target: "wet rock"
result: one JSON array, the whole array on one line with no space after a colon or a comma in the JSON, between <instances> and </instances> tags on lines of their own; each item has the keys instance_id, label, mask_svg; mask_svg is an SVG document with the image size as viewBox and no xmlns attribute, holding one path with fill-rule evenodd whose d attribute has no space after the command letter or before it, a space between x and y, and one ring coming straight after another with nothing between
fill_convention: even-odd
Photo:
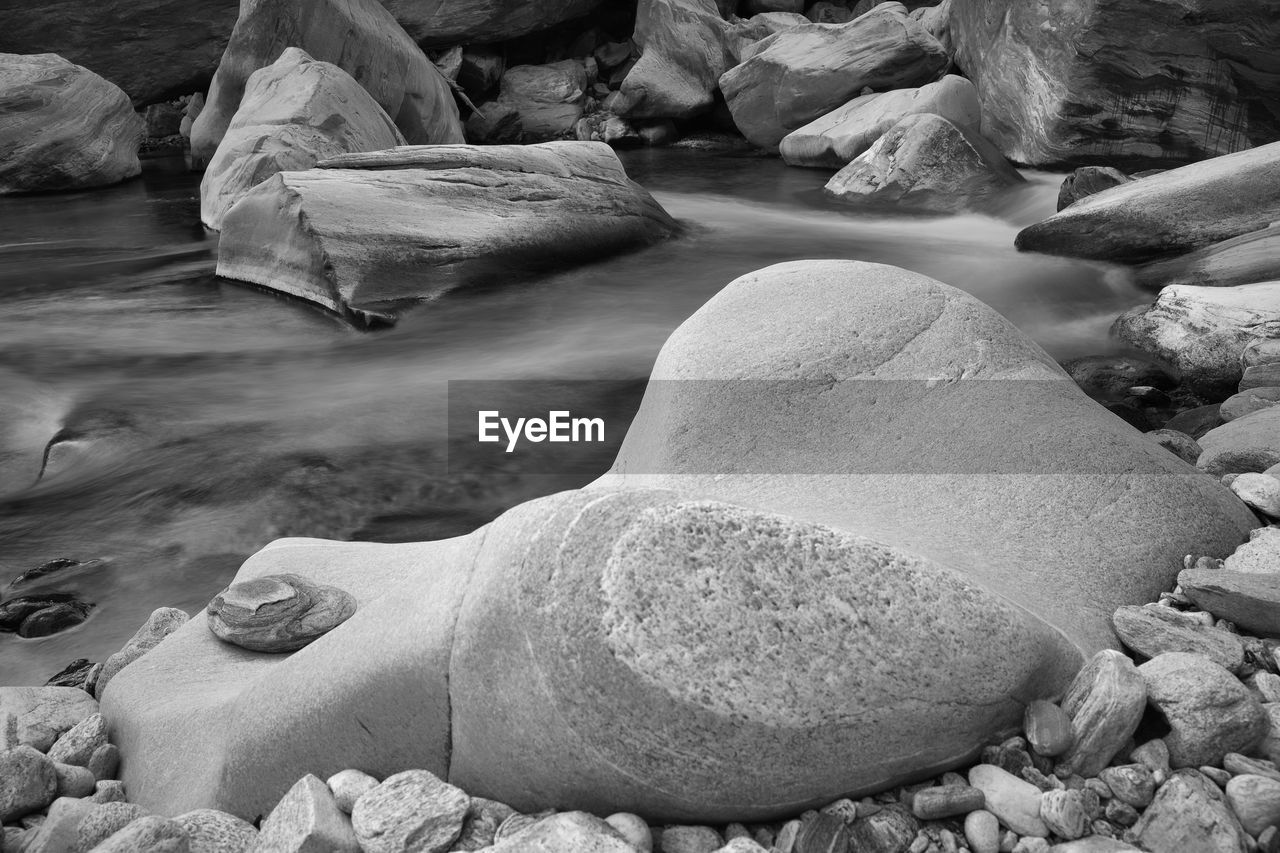
<instances>
[{"instance_id":1,"label":"wet rock","mask_svg":"<svg viewBox=\"0 0 1280 853\"><path fill-rule=\"evenodd\" d=\"M968 785L942 785L919 790L912 798L911 806L913 814L921 820L934 820L949 817L960 816L984 807L985 803L985 796L981 790Z\"/></svg>"},{"instance_id":2,"label":"wet rock","mask_svg":"<svg viewBox=\"0 0 1280 853\"><path fill-rule=\"evenodd\" d=\"M974 131L933 114L918 114L905 117L833 177L823 189L828 196L845 203L874 207L884 206L953 213L981 205L999 192L1025 180L993 146Z\"/></svg>"},{"instance_id":3,"label":"wet rock","mask_svg":"<svg viewBox=\"0 0 1280 853\"><path fill-rule=\"evenodd\" d=\"M124 91L91 71L54 54L20 55L0 52L0 112L6 119L0 130L0 194L87 189L118 183L141 173L138 150L144 128Z\"/></svg>"},{"instance_id":4,"label":"wet rock","mask_svg":"<svg viewBox=\"0 0 1280 853\"><path fill-rule=\"evenodd\" d=\"M1082 800L1082 796L1079 791L1052 790L1043 792L1041 796L1039 816L1043 823L1053 835L1070 840L1079 838L1088 833L1090 825Z\"/></svg>"},{"instance_id":5,"label":"wet rock","mask_svg":"<svg viewBox=\"0 0 1280 853\"><path fill-rule=\"evenodd\" d=\"M891 805L865 817L858 818L849 828L850 850L885 851L906 849L914 839L919 831L920 826L917 820L905 809ZM781 834L775 847L781 847Z\"/></svg>"},{"instance_id":6,"label":"wet rock","mask_svg":"<svg viewBox=\"0 0 1280 853\"><path fill-rule=\"evenodd\" d=\"M1083 198L1128 182L1130 178L1118 170L1110 167L1092 166L1084 166L1075 169L1062 183L1057 200L1057 210L1060 211Z\"/></svg>"},{"instance_id":7,"label":"wet rock","mask_svg":"<svg viewBox=\"0 0 1280 853\"><path fill-rule=\"evenodd\" d=\"M178 822L160 817L151 815L138 818L100 843L93 849L93 853L190 853L190 844L186 832Z\"/></svg>"},{"instance_id":8,"label":"wet rock","mask_svg":"<svg viewBox=\"0 0 1280 853\"><path fill-rule=\"evenodd\" d=\"M1195 465L1203 451L1199 444L1188 434L1167 428L1146 432L1147 436L1189 464Z\"/></svg>"},{"instance_id":9,"label":"wet rock","mask_svg":"<svg viewBox=\"0 0 1280 853\"><path fill-rule=\"evenodd\" d=\"M970 81L956 75L946 75L942 80L919 87L873 93L858 97L788 134L779 145L781 156L789 165L840 169L872 146L876 141L908 115L927 113L939 115L958 126L971 128L976 132L980 128L981 116L975 89Z\"/></svg>"},{"instance_id":10,"label":"wet rock","mask_svg":"<svg viewBox=\"0 0 1280 853\"><path fill-rule=\"evenodd\" d=\"M243 97L205 172L200 189L202 222L212 230L219 230L225 213L260 182L281 171L306 169L327 158L341 154L386 149L405 144L405 139L383 109L353 78L335 64L317 61L300 48L288 48L271 64L254 72L245 84Z\"/></svg>"},{"instance_id":11,"label":"wet rock","mask_svg":"<svg viewBox=\"0 0 1280 853\"><path fill-rule=\"evenodd\" d=\"M95 790L96 780L92 772L85 767L54 762L54 767L57 779L57 793L59 797L81 798L90 796Z\"/></svg>"},{"instance_id":12,"label":"wet rock","mask_svg":"<svg viewBox=\"0 0 1280 853\"><path fill-rule=\"evenodd\" d=\"M1057 765L1060 773L1075 773L1087 777L1094 776L1109 763L1136 731L1146 707L1147 689L1142 675L1127 656L1117 651L1105 650L1096 655L1079 673L1069 687L1062 703L1063 710L1072 718L1072 727L1075 737L1074 743Z\"/></svg>"},{"instance_id":13,"label":"wet rock","mask_svg":"<svg viewBox=\"0 0 1280 853\"><path fill-rule=\"evenodd\" d=\"M122 649L112 655L105 661L96 683L95 693L100 699L108 683L125 667L152 649L189 620L189 614L177 608L163 607L153 611L144 624L135 633Z\"/></svg>"},{"instance_id":14,"label":"wet rock","mask_svg":"<svg viewBox=\"0 0 1280 853\"><path fill-rule=\"evenodd\" d=\"M1261 705L1249 690L1225 669L1203 656L1174 652L1160 655L1137 668L1147 685L1148 700L1165 718L1172 730L1164 739L1168 747L1172 766L1178 768L1220 764L1227 752L1246 752L1259 743L1269 729L1268 721Z\"/></svg>"},{"instance_id":15,"label":"wet rock","mask_svg":"<svg viewBox=\"0 0 1280 853\"><path fill-rule=\"evenodd\" d=\"M1225 794L1227 802L1247 833L1256 836L1269 827L1280 823L1280 781L1262 776L1245 774L1233 777L1226 787Z\"/></svg>"},{"instance_id":16,"label":"wet rock","mask_svg":"<svg viewBox=\"0 0 1280 853\"><path fill-rule=\"evenodd\" d=\"M239 107L250 74L274 62L287 47L301 48L317 61L331 62L355 78L394 121L406 140L414 144L461 142L463 137L458 111L448 82L377 0L256 0L244 3L208 92L206 106L192 125L191 160L199 168L209 163Z\"/></svg>"},{"instance_id":17,"label":"wet rock","mask_svg":"<svg viewBox=\"0 0 1280 853\"><path fill-rule=\"evenodd\" d=\"M364 853L398 853L412 839L414 845L434 853L448 849L460 834L467 814L470 799L464 791L446 783L426 770L410 770L390 776L377 787L362 795L356 803L350 819Z\"/></svg>"},{"instance_id":18,"label":"wet rock","mask_svg":"<svg viewBox=\"0 0 1280 853\"><path fill-rule=\"evenodd\" d=\"M540 66L524 65L508 69L501 80L498 103L519 113L522 130L527 140L540 142L560 138L570 133L583 115L587 97L588 83L586 72L579 60L565 60L560 62Z\"/></svg>"},{"instance_id":19,"label":"wet rock","mask_svg":"<svg viewBox=\"0 0 1280 853\"><path fill-rule=\"evenodd\" d=\"M84 816L77 829L76 839L76 849L80 851L94 850L101 843L129 825L147 814L146 810L135 804L124 802L108 802L98 804Z\"/></svg>"},{"instance_id":20,"label":"wet rock","mask_svg":"<svg viewBox=\"0 0 1280 853\"><path fill-rule=\"evenodd\" d=\"M24 745L0 753L0 822L10 823L49 806L57 796L57 778L54 765L46 756L29 746Z\"/></svg>"},{"instance_id":21,"label":"wet rock","mask_svg":"<svg viewBox=\"0 0 1280 853\"><path fill-rule=\"evenodd\" d=\"M1246 630L1265 636L1280 636L1280 573L1266 574L1233 571L1225 569L1217 570L1190 569L1179 574L1179 582L1185 594L1199 606L1219 617L1227 620Z\"/></svg>"},{"instance_id":22,"label":"wet rock","mask_svg":"<svg viewBox=\"0 0 1280 853\"><path fill-rule=\"evenodd\" d=\"M614 828L599 818L584 812L566 812L552 815L538 821L517 836L499 840L487 853L526 853L533 850L539 853L615 853L635 853L636 848L632 847Z\"/></svg>"},{"instance_id":23,"label":"wet rock","mask_svg":"<svg viewBox=\"0 0 1280 853\"><path fill-rule=\"evenodd\" d=\"M750 58L726 72L718 81L737 127L753 145L774 151L787 134L828 113L861 93L863 89L890 90L929 83L945 69L949 61L944 47L917 22L910 18L901 3L884 3L844 25L804 24L774 35L762 42Z\"/></svg>"},{"instance_id":24,"label":"wet rock","mask_svg":"<svg viewBox=\"0 0 1280 853\"><path fill-rule=\"evenodd\" d=\"M44 686L52 686L71 687L86 689L87 680L89 675L96 665L87 659L80 658L70 663L47 681Z\"/></svg>"},{"instance_id":25,"label":"wet rock","mask_svg":"<svg viewBox=\"0 0 1280 853\"><path fill-rule=\"evenodd\" d=\"M1159 605L1144 605L1118 608L1113 618L1113 624L1119 637L1126 646L1145 657L1153 658L1166 652L1186 652L1202 655L1233 672L1238 672L1244 663L1244 646L1238 636L1204 624L1181 612Z\"/></svg>"},{"instance_id":26,"label":"wet rock","mask_svg":"<svg viewBox=\"0 0 1280 853\"><path fill-rule=\"evenodd\" d=\"M1098 777L1106 783L1113 793L1114 797L1138 809L1143 809L1149 805L1154 795L1157 786L1151 769L1141 764L1132 764L1103 768Z\"/></svg>"},{"instance_id":27,"label":"wet rock","mask_svg":"<svg viewBox=\"0 0 1280 853\"><path fill-rule=\"evenodd\" d=\"M76 602L75 595L68 593L44 593L34 595L14 597L0 604L0 632L17 633L28 618L42 610L60 604Z\"/></svg>"},{"instance_id":28,"label":"wet rock","mask_svg":"<svg viewBox=\"0 0 1280 853\"><path fill-rule=\"evenodd\" d=\"M100 713L95 713L82 720L58 738L48 752L50 759L56 762L86 767L96 750L108 743L106 721Z\"/></svg>"},{"instance_id":29,"label":"wet rock","mask_svg":"<svg viewBox=\"0 0 1280 853\"><path fill-rule=\"evenodd\" d=\"M1248 472L1239 474L1231 483L1229 488L1248 505L1263 515L1274 518L1280 517L1280 480L1265 474Z\"/></svg>"},{"instance_id":30,"label":"wet rock","mask_svg":"<svg viewBox=\"0 0 1280 853\"><path fill-rule=\"evenodd\" d=\"M1137 842L1146 850L1194 850L1206 853L1243 853L1246 848L1241 826L1229 809L1222 793L1213 783L1197 771L1184 769L1175 772L1157 793L1155 798L1133 829Z\"/></svg>"},{"instance_id":31,"label":"wet rock","mask_svg":"<svg viewBox=\"0 0 1280 853\"><path fill-rule=\"evenodd\" d=\"M350 814L360 796L377 787L379 783L377 779L370 775L355 769L348 769L339 772L328 779L326 783L332 792L339 808L346 814Z\"/></svg>"},{"instance_id":32,"label":"wet rock","mask_svg":"<svg viewBox=\"0 0 1280 853\"><path fill-rule=\"evenodd\" d=\"M261 825L256 848L265 851L299 851L322 850L334 853L361 853L362 849L349 819L339 808L331 791L321 780L310 774L298 781L284 796ZM364 847L365 853L385 848Z\"/></svg>"},{"instance_id":33,"label":"wet rock","mask_svg":"<svg viewBox=\"0 0 1280 853\"><path fill-rule=\"evenodd\" d=\"M664 827L659 840L660 849L665 853L712 853L723 845L724 840L716 830L705 826L676 825ZM803 824L797 838L797 846L799 843L799 837L804 831Z\"/></svg>"},{"instance_id":34,"label":"wet rock","mask_svg":"<svg viewBox=\"0 0 1280 853\"><path fill-rule=\"evenodd\" d=\"M1090 397L1101 400L1122 400L1128 397L1135 386L1148 386L1166 390L1176 387L1177 379L1164 367L1149 359L1132 356L1108 356L1085 356L1064 361L1061 366Z\"/></svg>"},{"instance_id":35,"label":"wet rock","mask_svg":"<svg viewBox=\"0 0 1280 853\"><path fill-rule=\"evenodd\" d=\"M18 636L25 638L37 638L50 636L70 629L84 622L88 617L93 605L80 602L69 602L49 605L38 610L25 618L17 631Z\"/></svg>"},{"instance_id":36,"label":"wet rock","mask_svg":"<svg viewBox=\"0 0 1280 853\"><path fill-rule=\"evenodd\" d=\"M642 53L622 82L615 112L634 119L688 119L712 108L719 77L736 63L729 43L728 24L721 16L713 0L643 0L638 5L634 38Z\"/></svg>"},{"instance_id":37,"label":"wet rock","mask_svg":"<svg viewBox=\"0 0 1280 853\"><path fill-rule=\"evenodd\" d=\"M228 813L213 809L198 809L177 816L173 819L185 832L189 841L190 853L250 853L255 847L259 833L250 823Z\"/></svg>"},{"instance_id":38,"label":"wet rock","mask_svg":"<svg viewBox=\"0 0 1280 853\"><path fill-rule=\"evenodd\" d=\"M1223 421L1217 404L1212 404L1191 409L1181 412L1169 420L1165 425L1165 429L1182 432L1197 440L1210 430L1222 425Z\"/></svg>"},{"instance_id":39,"label":"wet rock","mask_svg":"<svg viewBox=\"0 0 1280 853\"><path fill-rule=\"evenodd\" d=\"M1041 816L1041 806L1042 792L1033 785L991 765L977 765L969 770L969 781L972 786L981 790L986 799L986 809L996 815L1004 825L1021 835L1044 837L1050 833Z\"/></svg>"},{"instance_id":40,"label":"wet rock","mask_svg":"<svg viewBox=\"0 0 1280 853\"><path fill-rule=\"evenodd\" d=\"M282 574L231 585L212 599L207 609L209 628L223 641L254 651L275 653L294 651L309 644L351 617L356 611L356 601L350 594L336 587L314 583L298 575Z\"/></svg>"},{"instance_id":41,"label":"wet rock","mask_svg":"<svg viewBox=\"0 0 1280 853\"><path fill-rule=\"evenodd\" d=\"M0 719L6 713L13 714L17 721L18 740L22 744L29 745L42 752L47 752L61 735L98 711L98 703L81 689L67 687L0 687Z\"/></svg>"},{"instance_id":42,"label":"wet rock","mask_svg":"<svg viewBox=\"0 0 1280 853\"><path fill-rule=\"evenodd\" d=\"M1209 431L1199 440L1204 451L1197 466L1216 477L1231 473L1260 472L1280 463L1280 407L1270 407L1240 418Z\"/></svg>"}]
</instances>

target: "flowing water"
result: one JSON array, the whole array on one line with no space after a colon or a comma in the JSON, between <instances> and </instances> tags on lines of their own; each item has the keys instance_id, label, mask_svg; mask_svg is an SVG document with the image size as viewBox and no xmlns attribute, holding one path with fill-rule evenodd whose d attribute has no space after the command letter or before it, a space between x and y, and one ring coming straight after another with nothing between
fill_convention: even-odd
<instances>
[{"instance_id":1,"label":"flowing water","mask_svg":"<svg viewBox=\"0 0 1280 853\"><path fill-rule=\"evenodd\" d=\"M807 258L859 258L911 268L962 288L995 307L1058 358L1114 351L1106 330L1116 314L1147 299L1113 268L1014 252L1016 230L1051 213L1060 177L1036 174L992 215L929 217L859 215L822 198L827 172L788 168L773 158L653 149L624 155L628 171L687 227L683 236L651 248L555 274L512 271L508 281L416 306L394 327L365 333L311 306L215 278L216 242L198 224L198 180L174 160L152 160L141 181L88 193L0 200L0 599L26 591L67 590L97 605L87 622L65 633L34 641L0 633L0 684L39 683L76 657L100 660L120 646L155 607L169 605L195 612L226 584L244 558L275 537L290 535L392 541L438 538L465 533L521 500L588 482L597 470L536 473L446 453L446 381L461 379L623 379L617 399L579 399L582 408L610 406L625 423L663 339L685 318L734 277L779 261ZM15 589L8 583L25 570L57 557L102 561Z\"/></svg>"}]
</instances>

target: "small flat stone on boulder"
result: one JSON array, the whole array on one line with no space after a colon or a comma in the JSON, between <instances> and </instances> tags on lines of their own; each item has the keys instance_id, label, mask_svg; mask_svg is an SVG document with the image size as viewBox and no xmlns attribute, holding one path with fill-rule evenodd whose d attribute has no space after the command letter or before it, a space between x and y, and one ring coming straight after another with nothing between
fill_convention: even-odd
<instances>
[{"instance_id":1,"label":"small flat stone on boulder","mask_svg":"<svg viewBox=\"0 0 1280 853\"><path fill-rule=\"evenodd\" d=\"M330 789L318 777L307 775L298 781L279 802L262 824L257 842L257 849L282 853L306 853L323 850L329 853L361 853L362 847L357 839L350 820L339 808Z\"/></svg>"},{"instance_id":2,"label":"small flat stone on boulder","mask_svg":"<svg viewBox=\"0 0 1280 853\"><path fill-rule=\"evenodd\" d=\"M315 583L295 574L279 574L234 584L215 596L206 610L210 629L223 641L254 651L275 653L294 651L307 645L348 619L356 611L356 601L350 594L334 586Z\"/></svg>"},{"instance_id":3,"label":"small flat stone on boulder","mask_svg":"<svg viewBox=\"0 0 1280 853\"><path fill-rule=\"evenodd\" d=\"M1225 669L1202 655L1173 652L1160 655L1137 668L1147 686L1148 700L1163 716L1172 730L1164 739L1169 749L1171 765L1178 768L1218 765L1228 752L1248 752L1260 742L1269 729L1269 722L1261 704L1250 690Z\"/></svg>"},{"instance_id":4,"label":"small flat stone on boulder","mask_svg":"<svg viewBox=\"0 0 1280 853\"><path fill-rule=\"evenodd\" d=\"M412 838L413 849L429 853L438 853L448 850L461 833L471 799L464 791L445 782L426 770L409 770L389 777L357 800L351 816L351 821L364 853L401 853Z\"/></svg>"}]
</instances>

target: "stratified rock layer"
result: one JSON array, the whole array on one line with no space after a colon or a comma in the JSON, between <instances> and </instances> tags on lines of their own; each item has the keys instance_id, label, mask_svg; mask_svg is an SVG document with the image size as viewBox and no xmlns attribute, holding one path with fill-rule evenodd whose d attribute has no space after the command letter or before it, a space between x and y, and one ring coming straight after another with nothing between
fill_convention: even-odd
<instances>
[{"instance_id":1,"label":"stratified rock layer","mask_svg":"<svg viewBox=\"0 0 1280 853\"><path fill-rule=\"evenodd\" d=\"M1090 401L1041 349L972 297L916 274L884 266L830 261L778 265L732 282L671 336L613 472L590 487L522 504L468 537L402 546L286 539L248 560L236 580L289 571L348 589L360 603L353 617L292 656L268 658L225 647L198 626L185 627L115 679L104 696L103 715L114 721L130 798L164 813L206 805L249 816L264 813L302 773L330 774L354 766L381 778L407 768L423 768L470 793L532 812L549 805L694 823L763 819L935 773L969 759L990 739L1018 729L1028 700L1059 695L1089 653L1115 642L1107 619L1118 604L1146 601L1170 585L1185 553L1224 554L1243 538L1254 522L1232 495Z\"/></svg>"},{"instance_id":2,"label":"stratified rock layer","mask_svg":"<svg viewBox=\"0 0 1280 853\"><path fill-rule=\"evenodd\" d=\"M601 143L562 142L531 146L426 146L350 155L321 162L319 169L280 173L256 187L224 217L217 272L220 276L254 283L306 299L338 312L364 318L394 319L396 303L425 299L474 280L492 280L498 264L572 262L652 242L672 233L676 225L653 198L628 178L612 149Z\"/></svg>"},{"instance_id":3,"label":"stratified rock layer","mask_svg":"<svg viewBox=\"0 0 1280 853\"><path fill-rule=\"evenodd\" d=\"M117 183L141 173L138 151L144 124L134 112L125 92L91 71L52 54L22 56L0 53L0 195L11 193L84 189Z\"/></svg>"}]
</instances>

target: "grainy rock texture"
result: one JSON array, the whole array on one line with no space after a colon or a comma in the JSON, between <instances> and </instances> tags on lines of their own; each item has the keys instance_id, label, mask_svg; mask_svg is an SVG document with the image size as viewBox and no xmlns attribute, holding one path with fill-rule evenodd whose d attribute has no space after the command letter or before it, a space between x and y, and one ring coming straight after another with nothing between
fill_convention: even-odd
<instances>
[{"instance_id":1,"label":"grainy rock texture","mask_svg":"<svg viewBox=\"0 0 1280 853\"><path fill-rule=\"evenodd\" d=\"M246 82L243 98L201 181L201 220L217 231L226 212L255 186L280 171L308 169L320 160L340 154L380 150L403 145L405 140L386 113L352 77L332 63L316 61L299 48L287 48L274 63L253 73Z\"/></svg>"},{"instance_id":2,"label":"grainy rock texture","mask_svg":"<svg viewBox=\"0 0 1280 853\"><path fill-rule=\"evenodd\" d=\"M1165 718L1172 730L1163 738L1169 750L1171 765L1175 768L1219 765L1226 754L1232 752L1248 752L1260 742L1269 729L1269 723L1260 703L1253 693L1225 669L1200 655L1172 652L1159 655L1138 668L1147 686L1148 700Z\"/></svg>"},{"instance_id":3,"label":"grainy rock texture","mask_svg":"<svg viewBox=\"0 0 1280 853\"><path fill-rule=\"evenodd\" d=\"M143 132L143 122L134 112L128 97L120 88L91 71L54 54L22 55L0 53L0 194L84 189L118 183L141 173L138 151Z\"/></svg>"},{"instance_id":4,"label":"grainy rock texture","mask_svg":"<svg viewBox=\"0 0 1280 853\"><path fill-rule=\"evenodd\" d=\"M1175 772L1157 794L1153 802L1133 828L1137 840L1145 850L1197 850L1209 853L1243 853L1246 849L1242 826L1227 805L1221 790L1203 774L1193 770L1185 769Z\"/></svg>"},{"instance_id":5,"label":"grainy rock texture","mask_svg":"<svg viewBox=\"0 0 1280 853\"><path fill-rule=\"evenodd\" d=\"M508 69L502 78L498 106L513 109L519 116L522 129L527 141L544 141L557 139L569 133L582 116L587 97L588 81L583 62L573 59L545 65L522 65Z\"/></svg>"},{"instance_id":6,"label":"grainy rock texture","mask_svg":"<svg viewBox=\"0 0 1280 853\"><path fill-rule=\"evenodd\" d=\"M1218 477L1230 473L1262 472L1280 463L1280 407L1268 407L1209 430L1200 440L1203 451L1197 466Z\"/></svg>"},{"instance_id":7,"label":"grainy rock texture","mask_svg":"<svg viewBox=\"0 0 1280 853\"><path fill-rule=\"evenodd\" d=\"M257 849L267 851L282 850L329 851L333 853L360 853L361 847L348 818L338 807L330 790L320 779L312 775L306 775L297 781L271 810L261 827L257 840Z\"/></svg>"},{"instance_id":8,"label":"grainy rock texture","mask_svg":"<svg viewBox=\"0 0 1280 853\"><path fill-rule=\"evenodd\" d=\"M446 783L426 770L409 770L389 777L357 799L351 814L352 827L364 853L398 853L405 850L442 851L450 849L461 833L470 802L468 793Z\"/></svg>"},{"instance_id":9,"label":"grainy rock texture","mask_svg":"<svg viewBox=\"0 0 1280 853\"><path fill-rule=\"evenodd\" d=\"M408 141L415 144L462 142L463 136L458 110L447 81L377 0L243 0L240 14L208 93L205 107L193 124L191 134L191 159L196 167L208 164L238 108L251 73L274 62L286 47L300 47L316 60L335 64L352 76L389 115Z\"/></svg>"},{"instance_id":10,"label":"grainy rock texture","mask_svg":"<svg viewBox=\"0 0 1280 853\"><path fill-rule=\"evenodd\" d=\"M1177 257L1145 264L1135 271L1135 280L1141 285L1157 289L1170 285L1185 285L1226 287L1259 282L1280 280L1280 227L1272 226L1235 237Z\"/></svg>"},{"instance_id":11,"label":"grainy rock texture","mask_svg":"<svg viewBox=\"0 0 1280 853\"><path fill-rule=\"evenodd\" d=\"M1024 3L1017 0L972 0L953 4L949 28L956 45L958 65L976 82L982 101L986 131L1011 160L1029 165L1172 165L1225 154L1275 140L1280 134L1280 71L1270 47L1280 41L1280 2L1233 0L1209 4L1087 0L1071 3Z\"/></svg>"},{"instance_id":12,"label":"grainy rock texture","mask_svg":"<svg viewBox=\"0 0 1280 853\"><path fill-rule=\"evenodd\" d=\"M642 0L638 5L634 40L641 50L641 56L621 84L621 96L613 110L619 114L633 118L690 118L711 108L719 77L735 64L728 37L728 23L721 17L714 0Z\"/></svg>"},{"instance_id":13,"label":"grainy rock texture","mask_svg":"<svg viewBox=\"0 0 1280 853\"><path fill-rule=\"evenodd\" d=\"M224 217L217 272L222 276L257 284L307 299L343 314L393 319L395 301L422 300L470 282L491 280L511 263L572 262L653 242L674 233L675 223L648 193L628 179L616 155L604 143L562 142L535 146L464 146L410 147L322 161L318 170L279 173L253 190Z\"/></svg>"},{"instance_id":14,"label":"grainy rock texture","mask_svg":"<svg viewBox=\"0 0 1280 853\"><path fill-rule=\"evenodd\" d=\"M1246 630L1259 636L1270 637L1280 636L1280 562L1277 562L1271 574L1244 571L1189 569L1180 573L1178 581L1185 594L1201 608Z\"/></svg>"},{"instance_id":15,"label":"grainy rock texture","mask_svg":"<svg viewBox=\"0 0 1280 853\"><path fill-rule=\"evenodd\" d=\"M118 672L153 648L190 618L186 612L176 608L165 607L156 609L121 650L111 655L104 663L95 684L95 695L100 698L105 687Z\"/></svg>"},{"instance_id":16,"label":"grainy rock texture","mask_svg":"<svg viewBox=\"0 0 1280 853\"><path fill-rule=\"evenodd\" d=\"M356 609L355 598L340 588L326 584L318 584L300 575L285 573L233 584L214 597L207 609L207 621L212 632L225 642L258 652L292 652L305 646L349 619Z\"/></svg>"},{"instance_id":17,"label":"grainy rock texture","mask_svg":"<svg viewBox=\"0 0 1280 853\"><path fill-rule=\"evenodd\" d=\"M1147 705L1147 691L1145 682L1131 660L1121 652L1108 649L1097 653L1089 663L1076 674L1062 701L1062 708L1072 719L1073 743L1060 760L1058 765L1063 771L1089 777L1106 767L1137 730Z\"/></svg>"},{"instance_id":18,"label":"grainy rock texture","mask_svg":"<svg viewBox=\"0 0 1280 853\"><path fill-rule=\"evenodd\" d=\"M187 834L191 853L249 853L254 849L259 833L251 824L244 820L217 810L209 809L196 809L173 818Z\"/></svg>"},{"instance_id":19,"label":"grainy rock texture","mask_svg":"<svg viewBox=\"0 0 1280 853\"><path fill-rule=\"evenodd\" d=\"M98 703L82 689L67 687L6 687L0 687L0 719L11 713L16 719L18 744L31 746L42 752L47 752L58 737L98 711Z\"/></svg>"}]
</instances>

